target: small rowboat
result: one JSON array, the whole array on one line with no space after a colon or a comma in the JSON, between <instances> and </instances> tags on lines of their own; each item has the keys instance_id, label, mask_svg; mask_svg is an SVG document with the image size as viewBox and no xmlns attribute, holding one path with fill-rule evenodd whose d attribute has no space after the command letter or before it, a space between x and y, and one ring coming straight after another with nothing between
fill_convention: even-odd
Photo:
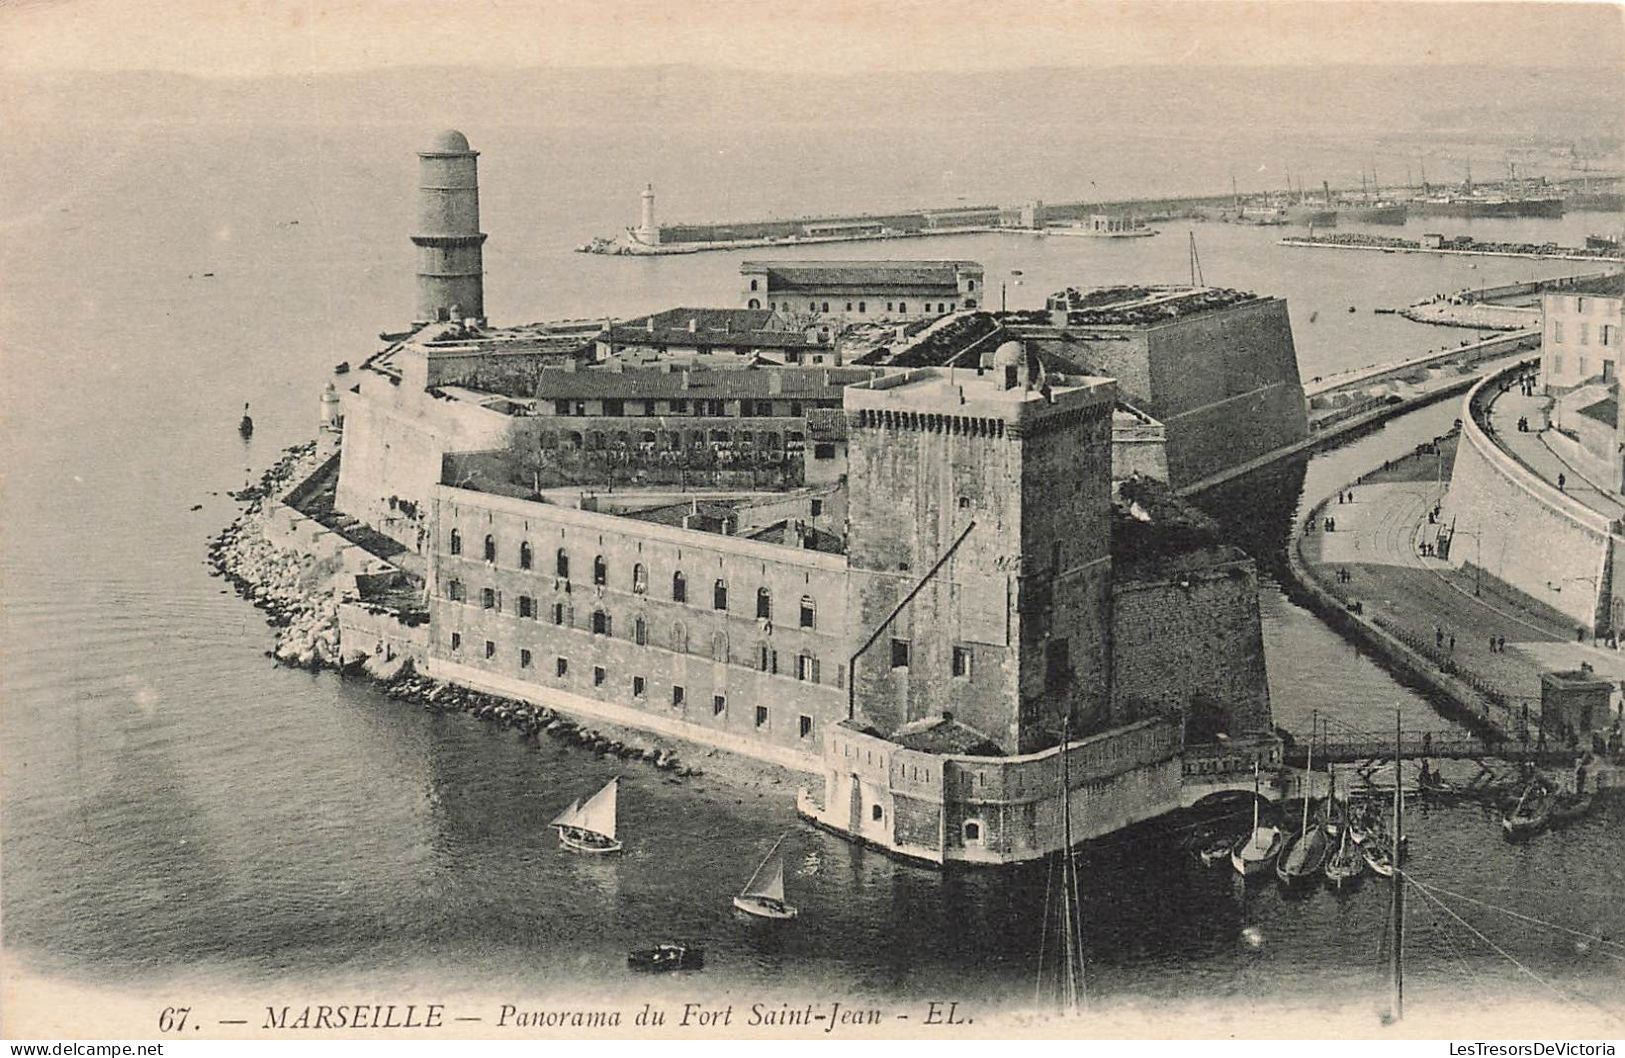
<instances>
[{"instance_id":1,"label":"small rowboat","mask_svg":"<svg viewBox=\"0 0 1625 1058\"><path fill-rule=\"evenodd\" d=\"M658 972L702 969L704 964L704 948L672 943L662 943L646 949L640 949L629 952L627 959L628 968L648 972Z\"/></svg>"},{"instance_id":2,"label":"small rowboat","mask_svg":"<svg viewBox=\"0 0 1625 1058\"><path fill-rule=\"evenodd\" d=\"M1545 829L1551 820L1553 801L1549 793L1540 784L1536 783L1527 787L1510 813L1503 815L1502 825L1504 836L1513 841L1525 839Z\"/></svg>"}]
</instances>

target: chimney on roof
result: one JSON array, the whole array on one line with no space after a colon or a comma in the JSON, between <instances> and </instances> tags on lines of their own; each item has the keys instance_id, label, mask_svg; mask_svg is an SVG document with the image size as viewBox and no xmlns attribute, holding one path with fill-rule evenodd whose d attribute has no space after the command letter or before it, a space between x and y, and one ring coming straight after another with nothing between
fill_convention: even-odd
<instances>
[{"instance_id":1,"label":"chimney on roof","mask_svg":"<svg viewBox=\"0 0 1625 1058\"><path fill-rule=\"evenodd\" d=\"M648 333L653 333L655 330L655 321L652 315L646 319L646 329Z\"/></svg>"},{"instance_id":2,"label":"chimney on roof","mask_svg":"<svg viewBox=\"0 0 1625 1058\"><path fill-rule=\"evenodd\" d=\"M692 373L686 369L682 371L682 376L681 389L688 390L693 388L693 384Z\"/></svg>"},{"instance_id":3,"label":"chimney on roof","mask_svg":"<svg viewBox=\"0 0 1625 1058\"><path fill-rule=\"evenodd\" d=\"M697 333L697 318L692 317L688 320L688 324L687 326L688 332L692 334Z\"/></svg>"}]
</instances>

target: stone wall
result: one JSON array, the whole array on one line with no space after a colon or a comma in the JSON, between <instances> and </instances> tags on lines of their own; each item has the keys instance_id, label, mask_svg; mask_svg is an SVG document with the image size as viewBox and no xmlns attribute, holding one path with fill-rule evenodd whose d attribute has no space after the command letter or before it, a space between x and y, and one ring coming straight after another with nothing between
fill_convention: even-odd
<instances>
[{"instance_id":1,"label":"stone wall","mask_svg":"<svg viewBox=\"0 0 1625 1058\"><path fill-rule=\"evenodd\" d=\"M442 486L437 493L431 579L431 658L531 686L541 698L554 689L694 728L693 738L727 735L744 744L766 744L798 754L816 754L823 727L846 716L844 557ZM758 619L758 590L769 591L771 618ZM802 598L813 602L812 628L802 628ZM717 581L726 584L726 611L714 607ZM674 574L684 577L686 601L674 600ZM530 544L531 569L521 568L521 546ZM595 559L604 562L604 584L595 584ZM496 558L483 557L486 536L492 539ZM457 531L462 554L451 554L452 531ZM559 576L559 552L567 556L568 574Z\"/></svg>"},{"instance_id":2,"label":"stone wall","mask_svg":"<svg viewBox=\"0 0 1625 1058\"><path fill-rule=\"evenodd\" d=\"M1172 576L1167 579L1120 582L1113 585L1113 692L1119 714L1126 720L1161 713L1187 713L1199 702L1219 711L1227 735L1239 737L1269 733L1272 723L1258 604L1256 567L1250 558Z\"/></svg>"},{"instance_id":3,"label":"stone wall","mask_svg":"<svg viewBox=\"0 0 1625 1058\"><path fill-rule=\"evenodd\" d=\"M430 631L428 622L412 625L405 624L398 612L356 601L343 601L338 606L338 622L342 655L345 662L363 658L373 658L382 663L401 657L409 658L418 672L427 672Z\"/></svg>"},{"instance_id":4,"label":"stone wall","mask_svg":"<svg viewBox=\"0 0 1625 1058\"><path fill-rule=\"evenodd\" d=\"M361 381L362 393L344 393L345 413L342 456L335 505L338 510L354 516L413 551L420 550L420 534L435 487L439 484L445 452L490 449L506 444L513 418L469 403L437 398L403 384L397 387L381 376L368 376Z\"/></svg>"},{"instance_id":5,"label":"stone wall","mask_svg":"<svg viewBox=\"0 0 1625 1058\"><path fill-rule=\"evenodd\" d=\"M1476 385L1464 402L1463 429L1440 522L1454 529L1448 560L1458 567L1470 564L1563 613L1590 633L1604 626L1609 610L1611 559L1620 539L1608 520L1534 474L1497 445L1470 412L1500 381L1493 375Z\"/></svg>"},{"instance_id":6,"label":"stone wall","mask_svg":"<svg viewBox=\"0 0 1625 1058\"><path fill-rule=\"evenodd\" d=\"M842 724L829 730L824 761L824 798L802 797L798 802L802 813L829 828L894 852L933 862L1008 863L1039 858L1065 845L1061 789L1070 788L1072 837L1074 844L1174 810L1180 805L1182 739L1178 724L1156 717L1073 741L1064 768L1059 747L1016 757L984 758L933 755L917 752Z\"/></svg>"}]
</instances>

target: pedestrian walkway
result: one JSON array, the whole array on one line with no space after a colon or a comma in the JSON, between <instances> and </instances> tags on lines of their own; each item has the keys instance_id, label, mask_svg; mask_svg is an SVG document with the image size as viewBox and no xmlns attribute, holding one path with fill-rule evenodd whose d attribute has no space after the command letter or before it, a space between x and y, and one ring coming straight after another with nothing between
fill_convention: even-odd
<instances>
[{"instance_id":1,"label":"pedestrian walkway","mask_svg":"<svg viewBox=\"0 0 1625 1058\"><path fill-rule=\"evenodd\" d=\"M1564 476L1563 492L1610 520L1625 518L1625 504L1618 495L1602 488L1587 478L1584 472L1564 459L1551 449L1541 431L1547 424L1547 410L1552 404L1551 398L1539 395L1525 397L1514 388L1496 397L1489 406L1489 424L1493 431L1493 439L1504 449L1545 481L1557 487L1559 475ZM1529 432L1518 432L1518 420L1526 417L1529 422Z\"/></svg>"},{"instance_id":2,"label":"pedestrian walkway","mask_svg":"<svg viewBox=\"0 0 1625 1058\"><path fill-rule=\"evenodd\" d=\"M1576 641L1574 628L1567 618L1487 578L1453 568L1446 560L1421 554L1422 545L1435 539L1437 527L1428 520L1440 497L1439 466L1448 473L1450 458L1444 452L1419 454L1344 491L1319 507L1299 546L1309 572L1321 586L1347 604L1357 603L1363 615L1447 671L1453 672L1496 702L1502 715L1488 717L1515 736L1526 714L1532 724L1538 720L1542 672L1590 665L1601 678L1625 682L1625 651ZM1336 529L1325 530L1328 517Z\"/></svg>"}]
</instances>

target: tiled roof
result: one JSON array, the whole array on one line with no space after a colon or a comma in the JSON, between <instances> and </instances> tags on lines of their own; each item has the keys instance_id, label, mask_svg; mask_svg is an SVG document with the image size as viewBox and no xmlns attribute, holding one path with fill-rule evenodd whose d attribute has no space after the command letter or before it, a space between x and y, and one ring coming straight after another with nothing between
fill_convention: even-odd
<instances>
[{"instance_id":1,"label":"tiled roof","mask_svg":"<svg viewBox=\"0 0 1625 1058\"><path fill-rule=\"evenodd\" d=\"M939 755L1003 756L997 745L983 733L947 715L914 721L897 729L889 740L909 749Z\"/></svg>"},{"instance_id":2,"label":"tiled roof","mask_svg":"<svg viewBox=\"0 0 1625 1058\"><path fill-rule=\"evenodd\" d=\"M544 400L617 398L628 399L763 399L840 400L844 386L871 378L873 370L858 368L821 368L774 367L703 370L685 372L654 369L604 370L600 369L566 370L543 369L538 380L537 397Z\"/></svg>"},{"instance_id":3,"label":"tiled roof","mask_svg":"<svg viewBox=\"0 0 1625 1058\"><path fill-rule=\"evenodd\" d=\"M660 313L615 324L608 332L609 341L618 344L652 346L759 348L818 348L826 346L800 330L779 326L776 314L767 310L698 308L674 308Z\"/></svg>"},{"instance_id":4,"label":"tiled roof","mask_svg":"<svg viewBox=\"0 0 1625 1058\"><path fill-rule=\"evenodd\" d=\"M958 296L957 271L964 269L980 269L973 261L873 261L743 262L741 274L766 274L768 292L783 292L850 289L854 292L881 291L899 296Z\"/></svg>"},{"instance_id":5,"label":"tiled roof","mask_svg":"<svg viewBox=\"0 0 1625 1058\"><path fill-rule=\"evenodd\" d=\"M845 413L841 408L816 408L807 410L807 432L812 441L838 441L845 440L847 436Z\"/></svg>"}]
</instances>

